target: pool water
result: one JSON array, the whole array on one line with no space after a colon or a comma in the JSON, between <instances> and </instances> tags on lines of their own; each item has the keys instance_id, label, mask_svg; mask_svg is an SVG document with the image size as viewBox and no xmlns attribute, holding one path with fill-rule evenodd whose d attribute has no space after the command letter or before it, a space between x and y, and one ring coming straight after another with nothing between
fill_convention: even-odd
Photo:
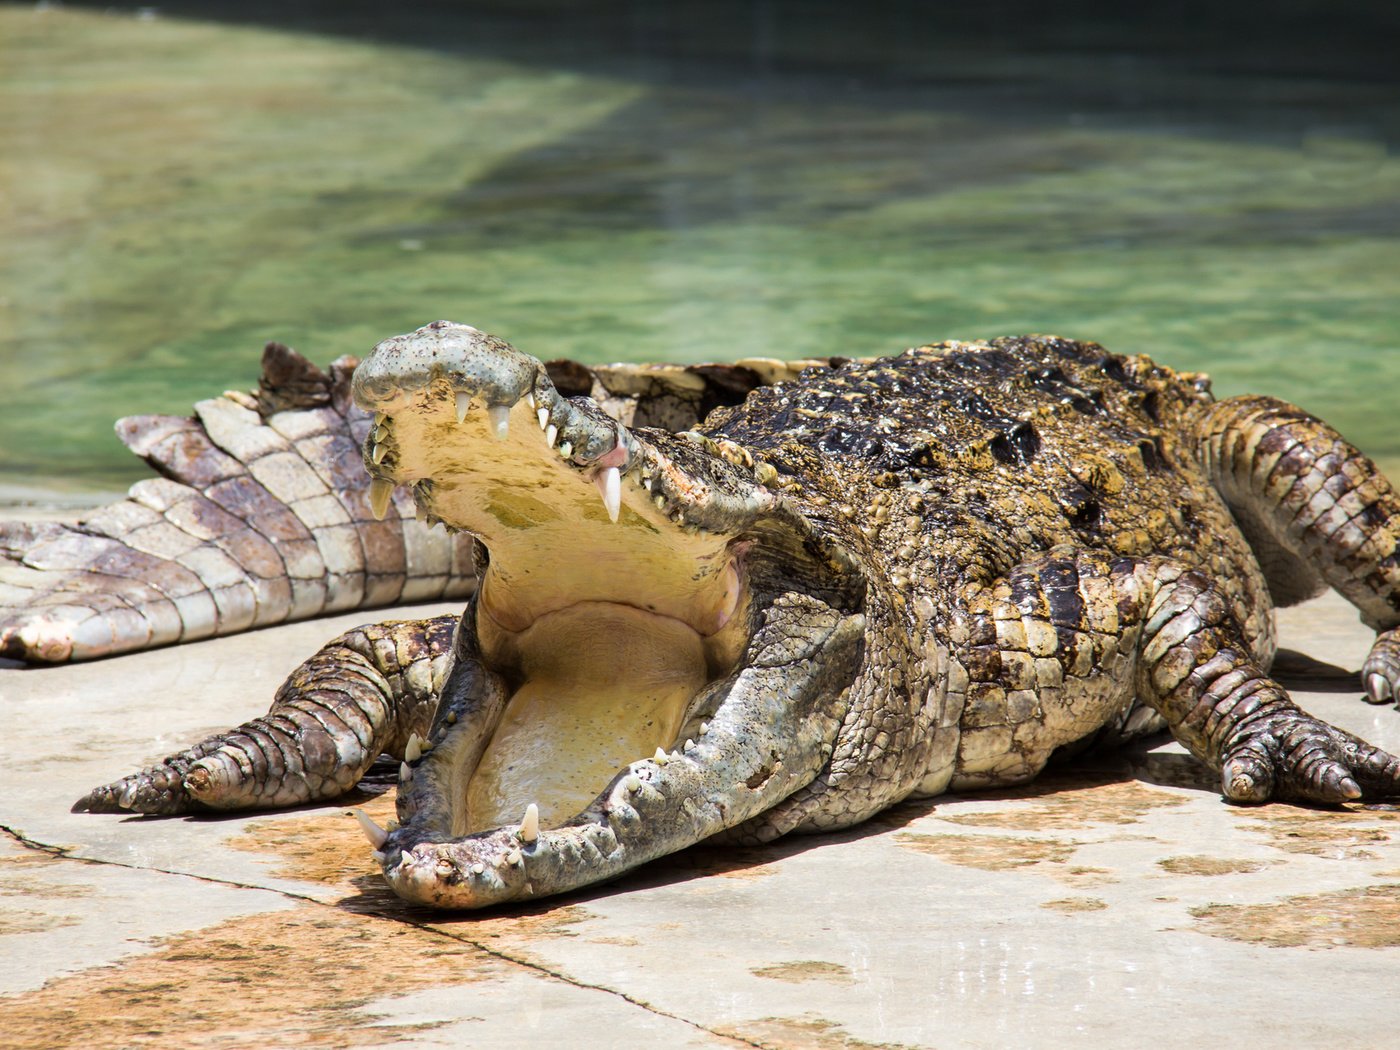
<instances>
[{"instance_id":1,"label":"pool water","mask_svg":"<svg viewBox=\"0 0 1400 1050\"><path fill-rule=\"evenodd\" d=\"M0 6L0 490L110 492L147 473L110 432L120 414L187 411L193 400L254 382L261 343L278 338L322 362L440 317L474 323L541 357L576 356L587 361L874 354L938 339L1052 331L1213 375L1217 393L1268 392L1320 413L1392 469L1400 463L1400 160L1400 83L1383 47L1400 29L1383 5L1294 3L1268 33L1229 20L1229 5L1200 5L1216 19L1061 20L1037 30L1014 4L991 5L984 16L938 16L935 5L877 4L858 13L815 3L522 5L427 5L389 20L367 4L177 4L154 9Z\"/></svg>"}]
</instances>

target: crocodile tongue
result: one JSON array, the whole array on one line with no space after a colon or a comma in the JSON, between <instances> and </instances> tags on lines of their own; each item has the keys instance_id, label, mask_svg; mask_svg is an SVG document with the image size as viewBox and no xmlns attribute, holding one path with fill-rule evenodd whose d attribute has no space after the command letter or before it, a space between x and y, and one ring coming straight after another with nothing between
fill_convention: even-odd
<instances>
[{"instance_id":1,"label":"crocodile tongue","mask_svg":"<svg viewBox=\"0 0 1400 1050\"><path fill-rule=\"evenodd\" d=\"M582 603L542 617L511 642L518 647L523 684L514 692L467 791L468 831L483 830L519 819L526 799L538 802L540 819L547 825L559 824L581 811L626 763L672 745L683 725L691 700L708 679L703 639L681 622L612 603Z\"/></svg>"}]
</instances>

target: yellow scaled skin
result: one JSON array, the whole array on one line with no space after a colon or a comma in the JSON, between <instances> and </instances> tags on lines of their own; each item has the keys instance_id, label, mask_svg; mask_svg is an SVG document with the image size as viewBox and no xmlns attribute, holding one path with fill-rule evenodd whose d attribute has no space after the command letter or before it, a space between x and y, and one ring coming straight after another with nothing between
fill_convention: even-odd
<instances>
[{"instance_id":1,"label":"yellow scaled skin","mask_svg":"<svg viewBox=\"0 0 1400 1050\"><path fill-rule=\"evenodd\" d=\"M513 654L525 682L514 694L467 790L468 833L519 822L524 800L537 802L542 825L553 826L582 811L620 768L673 743L685 719L687 705L708 679L703 638L681 621L610 602L583 602L544 616L519 633L499 632L492 642Z\"/></svg>"}]
</instances>

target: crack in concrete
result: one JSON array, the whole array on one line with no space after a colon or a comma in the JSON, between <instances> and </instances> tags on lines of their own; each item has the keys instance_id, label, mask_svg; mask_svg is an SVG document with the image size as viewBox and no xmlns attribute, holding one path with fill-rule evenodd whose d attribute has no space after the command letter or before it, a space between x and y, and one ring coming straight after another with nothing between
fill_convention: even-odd
<instances>
[{"instance_id":1,"label":"crack in concrete","mask_svg":"<svg viewBox=\"0 0 1400 1050\"><path fill-rule=\"evenodd\" d=\"M488 956L521 968L539 976L549 978L582 990L594 991L611 996L657 1017L680 1022L727 1044L763 1050L764 1044L715 1030L689 1018L664 1010L621 990L583 980L463 935L410 919L394 920L366 913L382 921L402 921L424 932L470 946ZM103 858L74 855L75 847L44 843L9 825L0 824L0 833L24 849L44 853L58 859L96 866L109 866L186 878L209 884L270 894L287 899L334 909L335 903L283 888L263 886L227 879Z\"/></svg>"}]
</instances>

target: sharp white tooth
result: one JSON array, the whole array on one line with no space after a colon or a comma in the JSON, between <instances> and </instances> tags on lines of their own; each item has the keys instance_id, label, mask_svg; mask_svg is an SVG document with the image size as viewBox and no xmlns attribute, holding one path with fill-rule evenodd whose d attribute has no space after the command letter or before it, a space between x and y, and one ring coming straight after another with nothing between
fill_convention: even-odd
<instances>
[{"instance_id":1,"label":"sharp white tooth","mask_svg":"<svg viewBox=\"0 0 1400 1050\"><path fill-rule=\"evenodd\" d=\"M695 743L693 739L687 738L684 743L682 750L687 753L690 751L695 749Z\"/></svg>"},{"instance_id":2,"label":"sharp white tooth","mask_svg":"<svg viewBox=\"0 0 1400 1050\"><path fill-rule=\"evenodd\" d=\"M480 862L476 862L470 869L473 875L479 876L484 874L485 870L485 865Z\"/></svg>"},{"instance_id":3,"label":"sharp white tooth","mask_svg":"<svg viewBox=\"0 0 1400 1050\"><path fill-rule=\"evenodd\" d=\"M546 435L547 443L550 447L554 447L558 432L558 428L552 423L546 427Z\"/></svg>"},{"instance_id":4,"label":"sharp white tooth","mask_svg":"<svg viewBox=\"0 0 1400 1050\"><path fill-rule=\"evenodd\" d=\"M521 841L527 844L533 843L539 839L539 824L538 807L534 802L527 806L520 826L519 837Z\"/></svg>"},{"instance_id":5,"label":"sharp white tooth","mask_svg":"<svg viewBox=\"0 0 1400 1050\"><path fill-rule=\"evenodd\" d=\"M415 763L422 757L421 738L416 732L411 733L405 747L404 758L407 763Z\"/></svg>"},{"instance_id":6,"label":"sharp white tooth","mask_svg":"<svg viewBox=\"0 0 1400 1050\"><path fill-rule=\"evenodd\" d=\"M523 853L518 849L512 849L506 858L506 862L510 865L515 866L523 863Z\"/></svg>"},{"instance_id":7,"label":"sharp white tooth","mask_svg":"<svg viewBox=\"0 0 1400 1050\"><path fill-rule=\"evenodd\" d=\"M610 520L615 524L618 520L620 511L621 493L621 471L616 467L610 467L596 474L594 479L601 495Z\"/></svg>"},{"instance_id":8,"label":"sharp white tooth","mask_svg":"<svg viewBox=\"0 0 1400 1050\"><path fill-rule=\"evenodd\" d=\"M348 813L355 817L369 842L376 851L382 847L387 839L388 833L376 823L373 819L360 809L352 809Z\"/></svg>"},{"instance_id":9,"label":"sharp white tooth","mask_svg":"<svg viewBox=\"0 0 1400 1050\"><path fill-rule=\"evenodd\" d=\"M653 502L658 510L665 510L667 502L665 496L660 494L654 495Z\"/></svg>"},{"instance_id":10,"label":"sharp white tooth","mask_svg":"<svg viewBox=\"0 0 1400 1050\"><path fill-rule=\"evenodd\" d=\"M411 783L413 776L413 769L405 762L401 762L399 773L400 783Z\"/></svg>"},{"instance_id":11,"label":"sharp white tooth","mask_svg":"<svg viewBox=\"0 0 1400 1050\"><path fill-rule=\"evenodd\" d=\"M670 757L664 748L658 746L652 760L659 766L664 766L669 762Z\"/></svg>"},{"instance_id":12,"label":"sharp white tooth","mask_svg":"<svg viewBox=\"0 0 1400 1050\"><path fill-rule=\"evenodd\" d=\"M562 458L567 459L571 457L573 449L572 443L566 440L560 443L558 447L558 453Z\"/></svg>"},{"instance_id":13,"label":"sharp white tooth","mask_svg":"<svg viewBox=\"0 0 1400 1050\"><path fill-rule=\"evenodd\" d=\"M549 425L550 414L546 408L539 408L537 411L537 418L539 422L540 429L543 430Z\"/></svg>"},{"instance_id":14,"label":"sharp white tooth","mask_svg":"<svg viewBox=\"0 0 1400 1050\"><path fill-rule=\"evenodd\" d=\"M387 857L387 853L378 850L374 850L371 855L375 862L382 865Z\"/></svg>"},{"instance_id":15,"label":"sharp white tooth","mask_svg":"<svg viewBox=\"0 0 1400 1050\"><path fill-rule=\"evenodd\" d=\"M455 406L457 422L460 424L464 421L468 413L471 399L471 395L467 392L459 391L455 395Z\"/></svg>"},{"instance_id":16,"label":"sharp white tooth","mask_svg":"<svg viewBox=\"0 0 1400 1050\"><path fill-rule=\"evenodd\" d=\"M706 721L701 721L699 728L699 732L702 736L706 734L710 724Z\"/></svg>"},{"instance_id":17,"label":"sharp white tooth","mask_svg":"<svg viewBox=\"0 0 1400 1050\"><path fill-rule=\"evenodd\" d=\"M509 430L509 421L510 407L502 405L488 407L487 411L493 435L499 442L507 439Z\"/></svg>"},{"instance_id":18,"label":"sharp white tooth","mask_svg":"<svg viewBox=\"0 0 1400 1050\"><path fill-rule=\"evenodd\" d=\"M372 512L377 520L383 520L389 508L394 487L393 482L380 478L375 478L371 480L369 491L369 500Z\"/></svg>"},{"instance_id":19,"label":"sharp white tooth","mask_svg":"<svg viewBox=\"0 0 1400 1050\"><path fill-rule=\"evenodd\" d=\"M636 774L631 774L625 780L624 785L628 791L634 793L640 790L642 783L641 779Z\"/></svg>"},{"instance_id":20,"label":"sharp white tooth","mask_svg":"<svg viewBox=\"0 0 1400 1050\"><path fill-rule=\"evenodd\" d=\"M643 478L643 487L649 494L652 490L652 478Z\"/></svg>"},{"instance_id":21,"label":"sharp white tooth","mask_svg":"<svg viewBox=\"0 0 1400 1050\"><path fill-rule=\"evenodd\" d=\"M458 713L454 710L449 710L445 716L445 721L449 724L454 724L458 719Z\"/></svg>"},{"instance_id":22,"label":"sharp white tooth","mask_svg":"<svg viewBox=\"0 0 1400 1050\"><path fill-rule=\"evenodd\" d=\"M373 463L380 464L383 460L387 452L387 445L382 443L377 442L372 446L371 458Z\"/></svg>"},{"instance_id":23,"label":"sharp white tooth","mask_svg":"<svg viewBox=\"0 0 1400 1050\"><path fill-rule=\"evenodd\" d=\"M536 401L533 392L529 392L525 395L526 397L527 404L531 411L536 410Z\"/></svg>"}]
</instances>

